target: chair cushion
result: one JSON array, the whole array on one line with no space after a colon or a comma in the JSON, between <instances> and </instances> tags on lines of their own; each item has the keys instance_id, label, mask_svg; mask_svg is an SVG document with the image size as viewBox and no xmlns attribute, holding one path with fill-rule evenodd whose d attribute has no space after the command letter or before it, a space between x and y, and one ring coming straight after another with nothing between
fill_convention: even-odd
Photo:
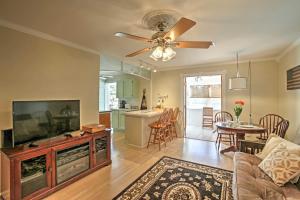
<instances>
[{"instance_id":1,"label":"chair cushion","mask_svg":"<svg viewBox=\"0 0 300 200\"><path fill-rule=\"evenodd\" d=\"M259 168L261 169L267 174L271 177L275 184L279 185L277 186L282 186L289 181L295 177L300 175L300 156L289 151L287 148L286 144L282 142L281 144L277 145L277 147L273 149L269 155L259 164Z\"/></svg>"}]
</instances>

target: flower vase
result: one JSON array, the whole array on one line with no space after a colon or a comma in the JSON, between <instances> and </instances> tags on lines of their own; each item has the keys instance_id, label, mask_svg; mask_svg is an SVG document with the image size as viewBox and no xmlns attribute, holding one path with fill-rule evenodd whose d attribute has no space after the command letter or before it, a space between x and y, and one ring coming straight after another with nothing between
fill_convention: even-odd
<instances>
[{"instance_id":1,"label":"flower vase","mask_svg":"<svg viewBox=\"0 0 300 200\"><path fill-rule=\"evenodd\" d=\"M240 125L240 116L235 116L236 118L236 124L239 125Z\"/></svg>"}]
</instances>

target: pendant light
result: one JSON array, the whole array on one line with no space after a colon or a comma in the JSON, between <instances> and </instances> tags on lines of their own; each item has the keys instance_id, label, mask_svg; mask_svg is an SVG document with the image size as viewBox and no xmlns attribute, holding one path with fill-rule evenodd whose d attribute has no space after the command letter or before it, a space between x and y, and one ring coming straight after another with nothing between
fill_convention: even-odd
<instances>
[{"instance_id":1,"label":"pendant light","mask_svg":"<svg viewBox=\"0 0 300 200\"><path fill-rule=\"evenodd\" d=\"M229 90L240 90L247 89L247 78L245 77L241 77L239 71L239 67L238 52L237 54L237 70L236 77L231 77L229 80Z\"/></svg>"}]
</instances>

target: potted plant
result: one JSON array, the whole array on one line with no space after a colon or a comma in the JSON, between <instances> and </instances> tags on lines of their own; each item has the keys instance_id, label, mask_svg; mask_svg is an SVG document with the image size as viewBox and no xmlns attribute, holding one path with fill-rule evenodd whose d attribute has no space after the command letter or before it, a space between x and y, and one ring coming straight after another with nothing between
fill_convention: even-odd
<instances>
[{"instance_id":1,"label":"potted plant","mask_svg":"<svg viewBox=\"0 0 300 200\"><path fill-rule=\"evenodd\" d=\"M239 125L240 120L240 116L243 110L243 107L245 103L243 100L239 100L235 101L234 111L236 119L236 121Z\"/></svg>"}]
</instances>

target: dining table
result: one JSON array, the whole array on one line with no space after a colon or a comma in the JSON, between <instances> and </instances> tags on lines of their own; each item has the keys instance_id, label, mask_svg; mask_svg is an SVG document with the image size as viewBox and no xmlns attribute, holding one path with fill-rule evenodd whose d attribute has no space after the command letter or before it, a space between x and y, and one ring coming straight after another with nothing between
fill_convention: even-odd
<instances>
[{"instance_id":1,"label":"dining table","mask_svg":"<svg viewBox=\"0 0 300 200\"><path fill-rule=\"evenodd\" d=\"M239 149L240 141L245 139L245 134L257 134L264 133L267 129L264 127L260 125L243 123L241 124L233 122L218 122L214 125L217 127L217 131L220 130L227 132L231 132L231 133L235 134L235 139L236 137L234 144L220 151L220 153L232 152L239 151Z\"/></svg>"}]
</instances>

